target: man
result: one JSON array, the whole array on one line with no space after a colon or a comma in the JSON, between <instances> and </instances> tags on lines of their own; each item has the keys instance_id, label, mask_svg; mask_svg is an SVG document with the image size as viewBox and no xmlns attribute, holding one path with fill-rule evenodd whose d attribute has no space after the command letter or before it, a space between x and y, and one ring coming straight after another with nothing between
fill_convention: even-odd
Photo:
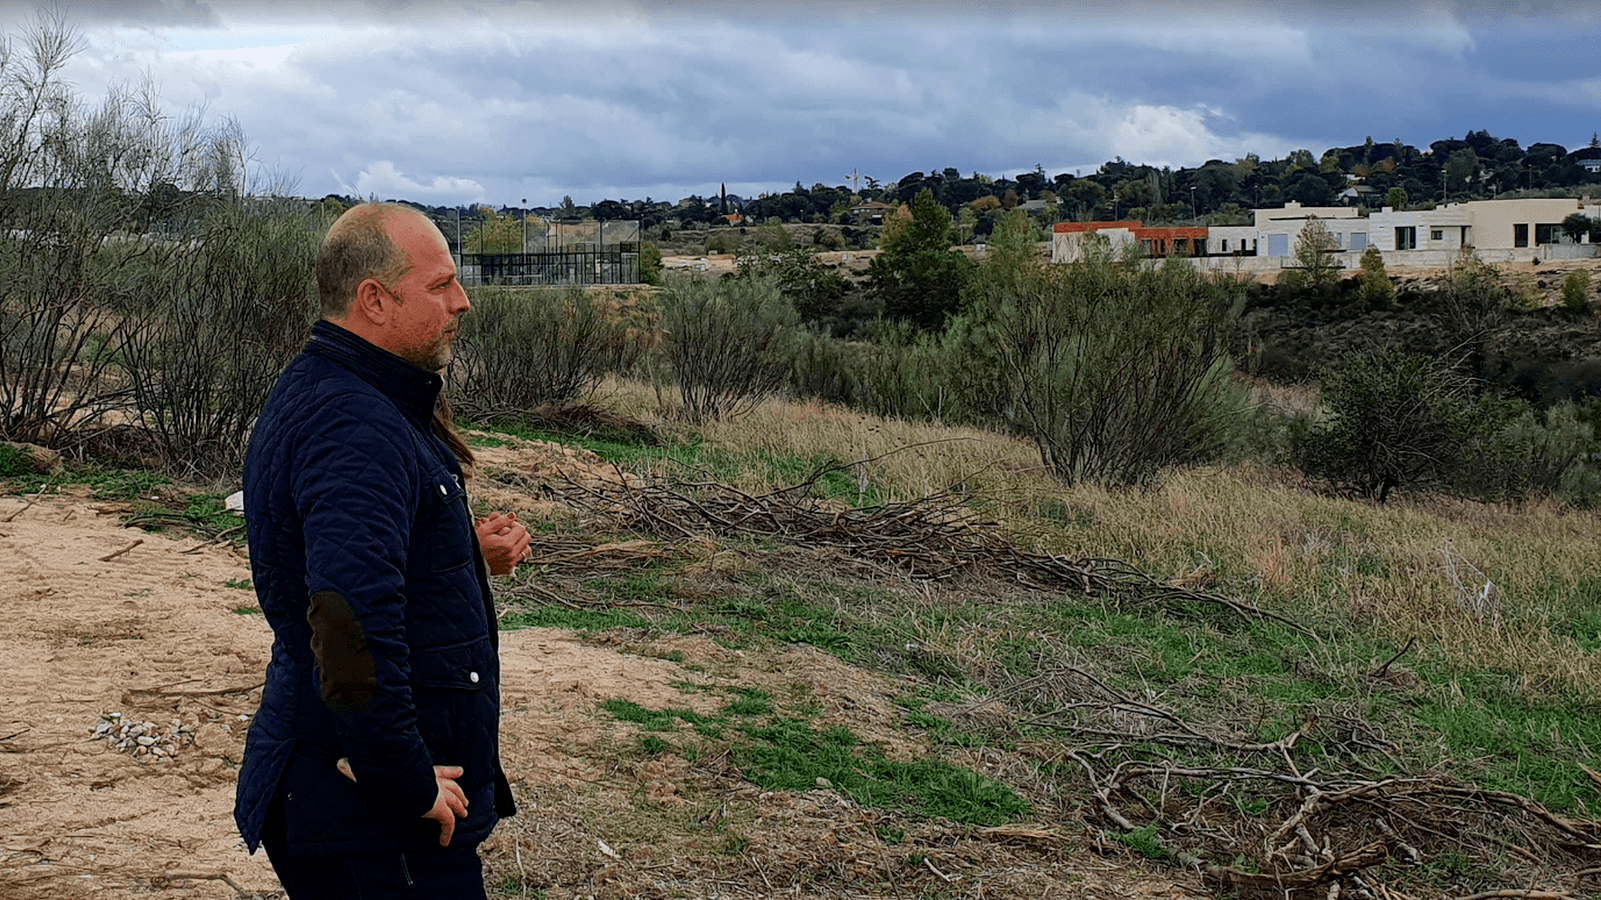
<instances>
[{"instance_id":1,"label":"man","mask_svg":"<svg viewBox=\"0 0 1601 900\"><path fill-rule=\"evenodd\" d=\"M307 346L279 377L253 432L244 468L246 522L255 588L275 638L260 709L248 732L234 816L250 851L262 843L291 900L326 897L485 897L477 846L514 806L498 755L498 636L486 570L508 571L527 550L528 534L515 520L498 515L482 524L482 548L464 494L459 463L430 427L460 317L471 308L444 239L428 219L403 206L371 203L353 208L332 224L315 263L321 314Z\"/></svg>"}]
</instances>

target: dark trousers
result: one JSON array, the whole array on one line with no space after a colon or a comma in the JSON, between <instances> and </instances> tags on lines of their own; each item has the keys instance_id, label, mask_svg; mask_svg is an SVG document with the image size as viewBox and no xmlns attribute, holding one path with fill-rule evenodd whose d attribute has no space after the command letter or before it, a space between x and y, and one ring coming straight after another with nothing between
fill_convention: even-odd
<instances>
[{"instance_id":1,"label":"dark trousers","mask_svg":"<svg viewBox=\"0 0 1601 900\"><path fill-rule=\"evenodd\" d=\"M261 842L289 900L413 900L487 900L481 865L476 846L412 852L392 851L331 855L292 853L287 849L281 807L275 802L269 810Z\"/></svg>"}]
</instances>

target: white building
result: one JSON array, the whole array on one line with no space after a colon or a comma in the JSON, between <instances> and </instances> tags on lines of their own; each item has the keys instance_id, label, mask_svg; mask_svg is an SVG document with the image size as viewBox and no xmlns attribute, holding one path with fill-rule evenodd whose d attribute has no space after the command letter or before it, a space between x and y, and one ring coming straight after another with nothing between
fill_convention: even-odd
<instances>
[{"instance_id":1,"label":"white building","mask_svg":"<svg viewBox=\"0 0 1601 900\"><path fill-rule=\"evenodd\" d=\"M1159 256L1166 247L1183 246L1202 249L1196 264L1215 269L1232 267L1252 271L1274 270L1295 265L1295 246L1307 224L1317 218L1340 248L1335 257L1345 268L1357 267L1361 253L1371 246L1382 252L1387 266L1446 266L1468 249L1492 263L1601 256L1601 244L1570 238L1562 228L1563 220L1576 212L1601 222L1601 202L1564 198L1469 201L1426 210L1397 210L1387 207L1363 217L1362 210L1348 207L1305 207L1293 202L1282 208L1253 210L1253 224L1202 229L1153 229L1136 222L1059 223L1055 226L1053 262L1072 262L1082 257L1081 242L1091 232L1106 236L1116 249L1137 243Z\"/></svg>"}]
</instances>

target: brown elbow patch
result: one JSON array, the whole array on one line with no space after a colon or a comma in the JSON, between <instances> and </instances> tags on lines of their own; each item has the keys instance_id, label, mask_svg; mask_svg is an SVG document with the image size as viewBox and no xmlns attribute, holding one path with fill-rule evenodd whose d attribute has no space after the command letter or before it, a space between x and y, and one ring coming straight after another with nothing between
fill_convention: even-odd
<instances>
[{"instance_id":1,"label":"brown elbow patch","mask_svg":"<svg viewBox=\"0 0 1601 900\"><path fill-rule=\"evenodd\" d=\"M365 636L348 601L339 593L332 591L319 591L311 595L306 619L312 629L311 647L320 668L320 693L325 705L337 712L352 712L364 709L371 703L377 692L375 669Z\"/></svg>"}]
</instances>

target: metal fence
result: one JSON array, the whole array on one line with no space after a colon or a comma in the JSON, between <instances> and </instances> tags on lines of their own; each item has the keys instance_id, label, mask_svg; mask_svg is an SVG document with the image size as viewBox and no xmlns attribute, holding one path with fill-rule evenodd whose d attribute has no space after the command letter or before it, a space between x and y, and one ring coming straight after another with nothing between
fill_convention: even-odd
<instances>
[{"instance_id":1,"label":"metal fence","mask_svg":"<svg viewBox=\"0 0 1601 900\"><path fill-rule=\"evenodd\" d=\"M639 284L639 244L630 242L606 247L583 247L563 250L520 254L463 254L458 267L462 283L472 285L554 285Z\"/></svg>"},{"instance_id":2,"label":"metal fence","mask_svg":"<svg viewBox=\"0 0 1601 900\"><path fill-rule=\"evenodd\" d=\"M639 280L640 223L636 221L555 221L528 226L524 241L526 253L472 253L471 241L457 257L459 276L465 285L536 285L638 284Z\"/></svg>"}]
</instances>

